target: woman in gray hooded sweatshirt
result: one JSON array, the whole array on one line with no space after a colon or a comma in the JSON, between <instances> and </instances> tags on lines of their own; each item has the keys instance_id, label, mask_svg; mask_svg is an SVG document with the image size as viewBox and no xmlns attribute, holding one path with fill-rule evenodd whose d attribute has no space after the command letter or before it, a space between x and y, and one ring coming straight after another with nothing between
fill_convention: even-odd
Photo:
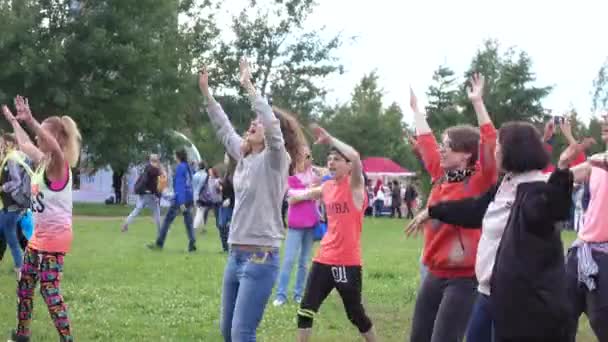
<instances>
[{"instance_id":1,"label":"woman in gray hooded sweatshirt","mask_svg":"<svg viewBox=\"0 0 608 342\"><path fill-rule=\"evenodd\" d=\"M296 120L284 111L274 110L262 96L258 95L252 83L248 62L243 58L240 64L241 84L247 91L257 118L251 121L249 128L242 137L237 133L219 104L215 100L209 90L207 70L201 70L199 77L199 88L208 101L208 115L218 137L229 155L237 161L233 182L235 194L235 205L228 240L230 251L224 274L222 297L221 332L226 342L243 341L255 341L257 328L262 319L265 307L271 295L279 270L279 248L284 237L284 228L281 216L281 205L286 189L287 179L291 161L290 155L297 159L300 150L305 144L304 135Z\"/></svg>"}]
</instances>

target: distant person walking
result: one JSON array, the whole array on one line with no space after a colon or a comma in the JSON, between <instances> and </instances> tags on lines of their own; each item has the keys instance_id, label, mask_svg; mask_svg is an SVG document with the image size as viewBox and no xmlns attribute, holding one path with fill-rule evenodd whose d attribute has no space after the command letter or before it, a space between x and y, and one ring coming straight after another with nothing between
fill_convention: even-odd
<instances>
[{"instance_id":1,"label":"distant person walking","mask_svg":"<svg viewBox=\"0 0 608 342\"><path fill-rule=\"evenodd\" d=\"M122 231L124 232L128 231L128 227L144 208L150 209L157 227L157 235L160 231L161 226L160 207L160 197L159 180L163 172L162 172L159 155L153 154L149 156L149 160L135 184L134 189L135 193L137 196L136 206L127 218L122 227Z\"/></svg>"}]
</instances>

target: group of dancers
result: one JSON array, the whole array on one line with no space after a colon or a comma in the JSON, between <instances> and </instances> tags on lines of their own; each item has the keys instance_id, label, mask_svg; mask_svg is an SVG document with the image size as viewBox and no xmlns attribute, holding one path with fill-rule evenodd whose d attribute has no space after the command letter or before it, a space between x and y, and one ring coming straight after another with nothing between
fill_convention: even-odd
<instances>
[{"instance_id":1,"label":"group of dancers","mask_svg":"<svg viewBox=\"0 0 608 342\"><path fill-rule=\"evenodd\" d=\"M483 103L484 77L475 73L467 93L477 115L478 128L467 125L455 126L444 131L438 143L412 91L410 104L414 112L416 151L434 183L426 206L405 229L408 234L424 231L423 265L427 271L418 292L409 341L418 342L471 341L564 341L575 342L579 316L585 312L599 341L608 341L608 229L601 216L608 208L608 155L602 152L571 168L584 146L574 141L561 155L552 173L545 172L550 160L541 136L533 124L510 121L496 130ZM324 178L313 165L310 148L297 118L287 111L270 105L255 89L247 60L240 60L240 81L247 93L256 116L244 134L238 134L209 88L209 74L205 68L199 72L199 87L206 100L210 122L234 166L230 176L233 195L229 233L226 242L229 252L223 276L220 331L225 341L253 341L278 278L279 284L274 304L278 306L288 302L287 287L294 260L300 257L293 299L300 305L297 311L297 341L310 341L313 323L324 300L335 288L342 298L347 317L367 342L378 340L373 324L362 303L363 272L361 250L363 219L369 200L359 152L317 125L310 126L318 144L328 144L327 168L330 174ZM27 100L16 97L16 118L5 105L2 111L15 132L18 148L37 166L32 173L32 196L36 229L25 250L18 283L17 328L11 334L11 341L29 341L33 294L37 281L62 341L73 341L67 310L59 291L64 257L72 242L72 201L70 165L77 163L81 140L76 124L68 117L51 117L40 123L32 116ZM558 222L568 219L572 202L572 189L574 184L590 183L591 197L584 223L565 260ZM195 250L191 213L194 195L186 191L175 196L164 224L155 211L158 238L149 248L162 249L170 223L181 210L188 230L190 252ZM307 276L307 264L312 248L312 229L319 223L318 201L323 204L328 227ZM287 192L289 207L285 260L280 267L279 249L285 236L281 205ZM184 156L179 154L176 176L192 174ZM158 196L158 184L142 184L142 195ZM25 124L37 138L34 145L20 124ZM604 121L602 137L608 143L608 121ZM151 156L149 168L158 168L158 156ZM148 203L142 198L138 208ZM125 232L132 218L123 225Z\"/></svg>"}]
</instances>

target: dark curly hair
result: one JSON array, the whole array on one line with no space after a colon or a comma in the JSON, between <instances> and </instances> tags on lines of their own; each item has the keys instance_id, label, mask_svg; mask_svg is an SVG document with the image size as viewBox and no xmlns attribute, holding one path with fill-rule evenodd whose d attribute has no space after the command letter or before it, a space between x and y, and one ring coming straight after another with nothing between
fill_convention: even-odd
<instances>
[{"instance_id":1,"label":"dark curly hair","mask_svg":"<svg viewBox=\"0 0 608 342\"><path fill-rule=\"evenodd\" d=\"M285 147L291 158L291 162L289 168L289 174L292 175L299 159L304 157L303 148L308 145L306 138L303 132L302 128L295 115L285 110L275 106L272 106L273 110L276 117L278 118L285 143Z\"/></svg>"}]
</instances>

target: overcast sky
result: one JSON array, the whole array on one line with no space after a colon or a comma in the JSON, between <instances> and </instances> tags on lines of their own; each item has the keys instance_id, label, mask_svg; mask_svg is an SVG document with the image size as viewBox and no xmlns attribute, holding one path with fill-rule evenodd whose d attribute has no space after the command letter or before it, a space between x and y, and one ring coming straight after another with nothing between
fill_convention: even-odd
<instances>
[{"instance_id":1,"label":"overcast sky","mask_svg":"<svg viewBox=\"0 0 608 342\"><path fill-rule=\"evenodd\" d=\"M381 86L385 92L385 105L395 100L406 110L408 101L408 86L412 85L425 103L423 93L430 83L433 71L441 64L445 64L461 75L467 68L475 52L486 38L497 38L503 47L514 46L527 52L532 59L538 85L554 85L554 90L544 101L545 106L556 111L563 111L573 106L584 115L590 112L592 83L603 61L608 57L607 28L608 0L553 1L543 0L513 0L509 1L453 0L317 0L319 4L306 25L311 28L326 26L325 32L329 38L340 31L344 36L358 36L357 40L342 47L338 53L347 73L328 79L328 85L332 90L328 99L333 102L343 102L348 100L353 87L364 74L374 70L378 71ZM239 0L230 0L230 8L238 8ZM230 10L225 8L224 17Z\"/></svg>"}]
</instances>

